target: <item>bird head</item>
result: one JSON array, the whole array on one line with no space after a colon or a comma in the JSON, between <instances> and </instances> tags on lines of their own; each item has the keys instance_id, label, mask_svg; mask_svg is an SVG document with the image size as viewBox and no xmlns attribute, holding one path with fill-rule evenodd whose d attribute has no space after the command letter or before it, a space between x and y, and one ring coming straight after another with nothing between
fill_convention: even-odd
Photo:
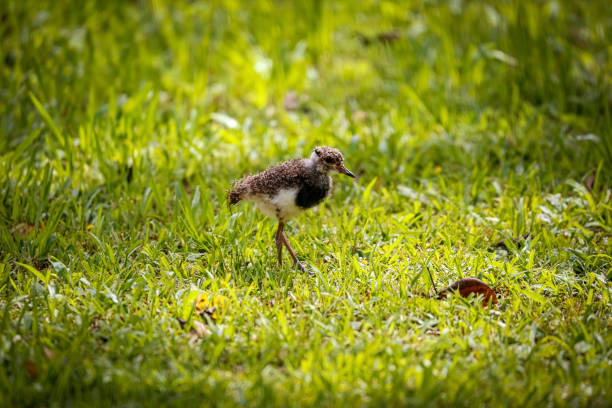
<instances>
[{"instance_id":1,"label":"bird head","mask_svg":"<svg viewBox=\"0 0 612 408\"><path fill-rule=\"evenodd\" d=\"M355 175L344 166L344 159L341 153L337 149L325 146L320 146L315 148L311 156L311 160L317 169L327 173L328 172L333 171L350 176L355 179Z\"/></svg>"}]
</instances>

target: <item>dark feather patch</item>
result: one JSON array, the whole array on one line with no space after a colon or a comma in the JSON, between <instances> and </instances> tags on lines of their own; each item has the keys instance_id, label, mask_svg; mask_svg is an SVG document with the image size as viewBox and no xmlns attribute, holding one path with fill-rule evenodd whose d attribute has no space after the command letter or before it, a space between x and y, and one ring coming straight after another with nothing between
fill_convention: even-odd
<instances>
[{"instance_id":1,"label":"dark feather patch","mask_svg":"<svg viewBox=\"0 0 612 408\"><path fill-rule=\"evenodd\" d=\"M308 182L304 183L298 192L296 199L296 205L302 208L309 208L314 206L321 202L327 195L331 186L329 180L326 176L325 179L320 181L319 183L314 183Z\"/></svg>"}]
</instances>

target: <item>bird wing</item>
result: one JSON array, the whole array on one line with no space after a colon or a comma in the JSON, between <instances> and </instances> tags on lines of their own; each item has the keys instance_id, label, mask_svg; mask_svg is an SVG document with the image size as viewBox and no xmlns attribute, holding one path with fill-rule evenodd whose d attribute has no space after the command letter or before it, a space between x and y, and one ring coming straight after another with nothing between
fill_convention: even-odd
<instances>
[{"instance_id":1,"label":"bird wing","mask_svg":"<svg viewBox=\"0 0 612 408\"><path fill-rule=\"evenodd\" d=\"M273 195L280 189L292 188L298 186L306 175L308 171L307 161L303 159L296 159L273 166L258 174L250 176L244 179L250 194L268 194Z\"/></svg>"}]
</instances>

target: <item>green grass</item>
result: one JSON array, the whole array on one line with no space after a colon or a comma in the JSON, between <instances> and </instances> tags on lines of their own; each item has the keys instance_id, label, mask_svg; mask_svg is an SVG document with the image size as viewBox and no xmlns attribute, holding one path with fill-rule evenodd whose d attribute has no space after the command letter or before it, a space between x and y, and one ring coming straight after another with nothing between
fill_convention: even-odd
<instances>
[{"instance_id":1,"label":"green grass","mask_svg":"<svg viewBox=\"0 0 612 408\"><path fill-rule=\"evenodd\" d=\"M609 406L612 402L612 271L612 12L607 1L295 2L83 1L0 1L0 404L4 406L235 406ZM337 176L335 196L288 225L289 240L311 274L275 266L274 225L248 203L229 209L224 197L233 180L286 159L305 156L321 143L339 148L359 182ZM465 276L479 277L498 291L499 304L484 309L477 298L436 300L428 269L439 289ZM193 300L201 292L228 297L230 304L216 321L193 314ZM202 338L189 332L196 322L203 323ZM284 107L295 96L295 110Z\"/></svg>"}]
</instances>

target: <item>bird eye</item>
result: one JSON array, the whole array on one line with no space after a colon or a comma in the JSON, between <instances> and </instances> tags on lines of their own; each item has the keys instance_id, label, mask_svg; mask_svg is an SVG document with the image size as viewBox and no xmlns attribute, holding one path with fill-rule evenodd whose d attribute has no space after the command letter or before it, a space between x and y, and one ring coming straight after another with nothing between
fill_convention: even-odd
<instances>
[{"instance_id":1,"label":"bird eye","mask_svg":"<svg viewBox=\"0 0 612 408\"><path fill-rule=\"evenodd\" d=\"M327 157L323 160L325 160L325 162L330 164L333 163L334 159L333 161L333 158L329 157Z\"/></svg>"}]
</instances>

